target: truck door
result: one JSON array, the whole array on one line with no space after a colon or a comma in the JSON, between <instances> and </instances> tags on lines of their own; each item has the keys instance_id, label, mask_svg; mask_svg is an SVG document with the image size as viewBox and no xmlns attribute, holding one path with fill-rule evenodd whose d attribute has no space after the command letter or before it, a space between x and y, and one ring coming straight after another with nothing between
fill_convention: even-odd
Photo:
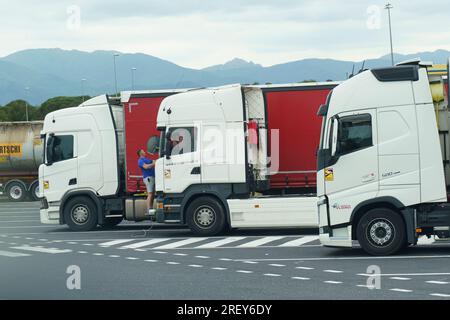
<instances>
[{"instance_id":1,"label":"truck door","mask_svg":"<svg viewBox=\"0 0 450 320\"><path fill-rule=\"evenodd\" d=\"M45 158L44 175L45 179L43 187L43 195L50 199L61 199L66 192L77 187L78 170L77 147L77 135L72 132L70 133L66 133L48 134L46 138L45 153Z\"/></svg>"},{"instance_id":2,"label":"truck door","mask_svg":"<svg viewBox=\"0 0 450 320\"><path fill-rule=\"evenodd\" d=\"M166 129L165 145L164 156L164 188L165 192L172 193L182 193L188 187L192 185L201 183L200 153L198 145L198 135L199 127L195 126L173 126Z\"/></svg>"},{"instance_id":3,"label":"truck door","mask_svg":"<svg viewBox=\"0 0 450 320\"><path fill-rule=\"evenodd\" d=\"M373 109L357 112L343 113L331 118L331 126L329 132L329 143L331 147L332 160L329 166L324 169L325 189L328 196L330 215L330 222L331 226L348 223L352 212L355 206L365 200L376 196L379 188L377 144L376 118L376 114Z\"/></svg>"}]
</instances>

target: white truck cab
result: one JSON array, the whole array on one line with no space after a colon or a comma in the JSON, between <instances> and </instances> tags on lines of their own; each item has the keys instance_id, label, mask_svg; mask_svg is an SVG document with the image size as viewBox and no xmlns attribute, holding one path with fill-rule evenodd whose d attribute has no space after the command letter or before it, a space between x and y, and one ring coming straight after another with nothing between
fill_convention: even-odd
<instances>
[{"instance_id":1,"label":"white truck cab","mask_svg":"<svg viewBox=\"0 0 450 320\"><path fill-rule=\"evenodd\" d=\"M391 254L410 244L415 245L419 235L448 237L450 222L450 206L448 205L440 135L437 124L438 107L430 89L430 80L427 74L428 65L417 61L410 61L393 67L365 71L349 79L334 89L330 94L326 105L320 107L318 115L324 117L318 159L317 184L320 238L324 246L352 247L357 240L364 250L373 255ZM441 91L445 87L441 78ZM448 111L445 120L448 125Z\"/></svg>"}]
</instances>

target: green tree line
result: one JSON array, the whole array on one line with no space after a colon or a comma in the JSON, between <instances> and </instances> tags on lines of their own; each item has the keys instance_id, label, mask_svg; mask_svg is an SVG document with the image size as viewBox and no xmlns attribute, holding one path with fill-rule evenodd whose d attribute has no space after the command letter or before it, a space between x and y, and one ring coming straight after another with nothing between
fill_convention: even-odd
<instances>
[{"instance_id":1,"label":"green tree line","mask_svg":"<svg viewBox=\"0 0 450 320\"><path fill-rule=\"evenodd\" d=\"M26 121L26 105L28 110L28 117L29 121L43 120L48 113L61 109L78 106L84 101L88 100L90 96L80 96L72 97L63 96L59 97L55 97L47 100L39 106L34 106L23 100L15 100L10 102L4 106L0 106L0 122L19 121Z\"/></svg>"}]
</instances>

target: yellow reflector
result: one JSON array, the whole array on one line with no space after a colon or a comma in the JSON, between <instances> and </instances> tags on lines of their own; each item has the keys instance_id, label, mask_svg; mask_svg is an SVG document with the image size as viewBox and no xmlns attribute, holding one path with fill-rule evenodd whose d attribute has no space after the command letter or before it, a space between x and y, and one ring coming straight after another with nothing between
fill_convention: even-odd
<instances>
[{"instance_id":1,"label":"yellow reflector","mask_svg":"<svg viewBox=\"0 0 450 320\"><path fill-rule=\"evenodd\" d=\"M43 184L44 189L49 189L49 182L48 181L44 181Z\"/></svg>"},{"instance_id":2,"label":"yellow reflector","mask_svg":"<svg viewBox=\"0 0 450 320\"><path fill-rule=\"evenodd\" d=\"M416 228L416 233L421 233L422 231L422 229L420 228Z\"/></svg>"},{"instance_id":3,"label":"yellow reflector","mask_svg":"<svg viewBox=\"0 0 450 320\"><path fill-rule=\"evenodd\" d=\"M163 209L164 208L163 203L158 203L158 209Z\"/></svg>"}]
</instances>

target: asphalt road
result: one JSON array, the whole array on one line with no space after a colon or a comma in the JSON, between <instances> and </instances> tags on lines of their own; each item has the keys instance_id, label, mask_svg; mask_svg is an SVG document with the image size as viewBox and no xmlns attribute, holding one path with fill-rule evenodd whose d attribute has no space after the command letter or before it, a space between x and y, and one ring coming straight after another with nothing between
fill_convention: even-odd
<instances>
[{"instance_id":1,"label":"asphalt road","mask_svg":"<svg viewBox=\"0 0 450 320\"><path fill-rule=\"evenodd\" d=\"M359 299L365 300L372 299L450 299L450 244L425 241L419 246L407 249L399 255L391 257L369 257L361 249L336 249L320 247L316 230L235 230L225 236L209 238L193 237L185 227L156 225L148 232L149 223L123 223L114 229L85 232L71 232L64 226L51 226L39 224L39 203L17 203L0 202L0 299L227 299ZM382 274L371 278L369 273ZM367 285L377 287L370 290Z\"/></svg>"}]
</instances>

